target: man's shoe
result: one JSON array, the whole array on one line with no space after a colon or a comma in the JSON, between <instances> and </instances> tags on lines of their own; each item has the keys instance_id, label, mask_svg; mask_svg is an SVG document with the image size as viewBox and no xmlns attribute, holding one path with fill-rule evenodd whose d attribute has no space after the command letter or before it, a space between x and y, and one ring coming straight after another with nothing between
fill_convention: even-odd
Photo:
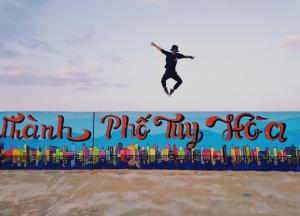
<instances>
[{"instance_id":1,"label":"man's shoe","mask_svg":"<svg viewBox=\"0 0 300 216\"><path fill-rule=\"evenodd\" d=\"M166 88L164 88L165 93L168 95L169 95L168 89Z\"/></svg>"},{"instance_id":2,"label":"man's shoe","mask_svg":"<svg viewBox=\"0 0 300 216\"><path fill-rule=\"evenodd\" d=\"M172 89L171 88L169 96L170 95L171 96L174 92L176 90Z\"/></svg>"}]
</instances>

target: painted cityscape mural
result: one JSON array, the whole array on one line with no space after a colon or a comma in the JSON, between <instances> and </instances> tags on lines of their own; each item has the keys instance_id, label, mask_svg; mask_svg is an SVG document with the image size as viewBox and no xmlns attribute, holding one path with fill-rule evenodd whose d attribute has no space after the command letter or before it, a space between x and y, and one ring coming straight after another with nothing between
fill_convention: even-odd
<instances>
[{"instance_id":1,"label":"painted cityscape mural","mask_svg":"<svg viewBox=\"0 0 300 216\"><path fill-rule=\"evenodd\" d=\"M157 169L198 169L221 170L267 170L300 171L300 112L110 112L0 112L0 169L99 169L110 168Z\"/></svg>"}]
</instances>

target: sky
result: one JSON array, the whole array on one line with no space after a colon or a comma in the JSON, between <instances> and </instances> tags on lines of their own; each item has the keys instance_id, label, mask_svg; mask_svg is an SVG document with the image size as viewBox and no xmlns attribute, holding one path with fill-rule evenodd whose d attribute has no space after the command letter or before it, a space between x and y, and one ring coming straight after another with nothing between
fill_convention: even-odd
<instances>
[{"instance_id":1,"label":"sky","mask_svg":"<svg viewBox=\"0 0 300 216\"><path fill-rule=\"evenodd\" d=\"M242 0L118 0L105 1L97 0L52 0L46 1L24 0L1 0L0 8L0 111L300 111L300 24L300 0L254 0L250 1ZM194 55L196 59L182 59L178 61L177 71L184 82L170 98L164 93L160 80L164 73L165 56L149 44L153 41L168 51L174 43L178 45L181 53L187 55ZM174 85L174 81L168 80L169 89Z\"/></svg>"}]
</instances>

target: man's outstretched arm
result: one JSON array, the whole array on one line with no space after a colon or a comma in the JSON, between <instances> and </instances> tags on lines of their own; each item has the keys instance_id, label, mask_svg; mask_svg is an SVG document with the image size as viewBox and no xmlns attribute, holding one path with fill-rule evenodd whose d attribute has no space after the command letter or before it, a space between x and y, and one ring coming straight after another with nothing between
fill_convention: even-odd
<instances>
[{"instance_id":1,"label":"man's outstretched arm","mask_svg":"<svg viewBox=\"0 0 300 216\"><path fill-rule=\"evenodd\" d=\"M153 46L160 51L163 49L157 45L153 42L151 42L152 47Z\"/></svg>"},{"instance_id":2,"label":"man's outstretched arm","mask_svg":"<svg viewBox=\"0 0 300 216\"><path fill-rule=\"evenodd\" d=\"M194 59L196 57L187 55L184 57L187 58Z\"/></svg>"},{"instance_id":3,"label":"man's outstretched arm","mask_svg":"<svg viewBox=\"0 0 300 216\"><path fill-rule=\"evenodd\" d=\"M177 54L177 58L179 59L186 58L194 59L195 57L194 56L179 54Z\"/></svg>"}]
</instances>

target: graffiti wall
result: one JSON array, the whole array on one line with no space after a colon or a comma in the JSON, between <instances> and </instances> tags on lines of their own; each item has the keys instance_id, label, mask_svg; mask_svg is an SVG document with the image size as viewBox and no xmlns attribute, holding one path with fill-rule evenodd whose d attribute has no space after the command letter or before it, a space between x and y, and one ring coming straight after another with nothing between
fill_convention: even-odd
<instances>
[{"instance_id":1,"label":"graffiti wall","mask_svg":"<svg viewBox=\"0 0 300 216\"><path fill-rule=\"evenodd\" d=\"M300 112L162 112L115 112L111 113L103 112L1 112L0 117L0 163L1 169L80 169L85 168L90 169L113 168L159 169L177 169L244 170L287 170L300 171Z\"/></svg>"}]
</instances>

